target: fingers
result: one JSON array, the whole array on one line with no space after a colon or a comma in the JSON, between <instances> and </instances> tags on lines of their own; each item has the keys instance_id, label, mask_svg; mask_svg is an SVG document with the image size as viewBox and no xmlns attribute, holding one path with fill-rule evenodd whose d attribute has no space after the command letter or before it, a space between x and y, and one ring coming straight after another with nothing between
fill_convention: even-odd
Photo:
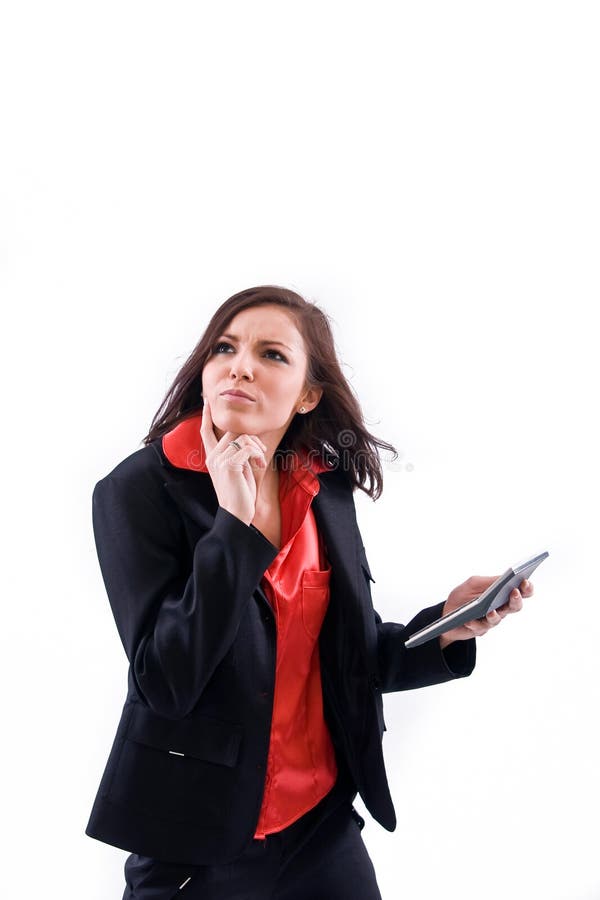
<instances>
[{"instance_id":1,"label":"fingers","mask_svg":"<svg viewBox=\"0 0 600 900\"><path fill-rule=\"evenodd\" d=\"M234 439L232 431L227 433L231 436L227 442L228 447L232 442L234 440L243 447L255 447L263 456L267 449L267 447L257 435L239 434Z\"/></svg>"},{"instance_id":2,"label":"fingers","mask_svg":"<svg viewBox=\"0 0 600 900\"><path fill-rule=\"evenodd\" d=\"M258 447L265 453L267 449L267 445L256 435L251 435L245 434L240 437L242 437L255 442Z\"/></svg>"},{"instance_id":3,"label":"fingers","mask_svg":"<svg viewBox=\"0 0 600 900\"><path fill-rule=\"evenodd\" d=\"M486 616L485 618L472 620L463 626L470 631L476 637L480 637L486 634L493 626L489 624Z\"/></svg>"},{"instance_id":4,"label":"fingers","mask_svg":"<svg viewBox=\"0 0 600 900\"><path fill-rule=\"evenodd\" d=\"M486 616L480 619L476 619L466 623L464 627L470 631L474 636L479 637L485 634L492 628L499 624L506 615L520 611L523 606L523 597L528 597L532 595L534 591L532 583L527 580L523 580L520 585L520 589L516 588L511 592L507 603L495 610L489 611ZM473 575L471 580L475 580L478 577Z\"/></svg>"},{"instance_id":5,"label":"fingers","mask_svg":"<svg viewBox=\"0 0 600 900\"><path fill-rule=\"evenodd\" d=\"M224 451L230 444L233 439L237 440L240 444L249 442L264 454L268 447L256 436L226 431L219 440L214 433L214 429L209 402L205 398L204 403L200 432L206 453L217 451ZM228 453L228 459L232 458ZM239 457L236 462L240 461Z\"/></svg>"},{"instance_id":6,"label":"fingers","mask_svg":"<svg viewBox=\"0 0 600 900\"><path fill-rule=\"evenodd\" d=\"M523 598L519 589L514 589L511 593L508 602L495 610L491 610L481 619L474 620L465 626L471 630L479 636L486 633L489 629L499 624L506 615L520 611L523 606ZM527 595L533 594L533 589L531 585L527 589Z\"/></svg>"},{"instance_id":7,"label":"fingers","mask_svg":"<svg viewBox=\"0 0 600 900\"><path fill-rule=\"evenodd\" d=\"M465 624L465 627L471 631L476 636L482 636L488 632L489 630L499 624L503 617L497 610L491 610L482 618L473 620Z\"/></svg>"},{"instance_id":8,"label":"fingers","mask_svg":"<svg viewBox=\"0 0 600 900\"><path fill-rule=\"evenodd\" d=\"M267 464L265 455L266 445L256 435L240 434L234 437L234 432L227 432L219 442L215 451L219 463L243 470L248 462L251 467L266 468ZM238 449L232 445L233 440L240 445Z\"/></svg>"},{"instance_id":9,"label":"fingers","mask_svg":"<svg viewBox=\"0 0 600 900\"><path fill-rule=\"evenodd\" d=\"M510 613L514 613L520 611L523 606L523 597L528 597L532 595L534 591L533 586L529 581L525 580L521 582L520 589L515 588L511 593L509 597L509 601L497 609L502 617Z\"/></svg>"},{"instance_id":10,"label":"fingers","mask_svg":"<svg viewBox=\"0 0 600 900\"><path fill-rule=\"evenodd\" d=\"M527 580L523 580L520 585L520 589L517 588L513 589L509 596L509 600L495 611L491 611L498 614L501 620L508 614L517 612L521 610L523 606L523 598L531 596L534 591L532 583ZM490 613L486 614L489 618ZM493 623L497 624L496 619Z\"/></svg>"},{"instance_id":11,"label":"fingers","mask_svg":"<svg viewBox=\"0 0 600 900\"><path fill-rule=\"evenodd\" d=\"M240 444L243 438L245 442L238 451L233 446L231 455L227 454L224 458L227 464L235 467L239 465L243 468L246 461L252 465L254 461L259 468L266 468L267 464L265 454L258 442L258 438L254 439L247 435L241 436L235 440Z\"/></svg>"},{"instance_id":12,"label":"fingers","mask_svg":"<svg viewBox=\"0 0 600 900\"><path fill-rule=\"evenodd\" d=\"M521 610L523 605L523 599L521 594L519 590L515 589L511 594L509 599L507 612L512 613L516 612Z\"/></svg>"}]
</instances>

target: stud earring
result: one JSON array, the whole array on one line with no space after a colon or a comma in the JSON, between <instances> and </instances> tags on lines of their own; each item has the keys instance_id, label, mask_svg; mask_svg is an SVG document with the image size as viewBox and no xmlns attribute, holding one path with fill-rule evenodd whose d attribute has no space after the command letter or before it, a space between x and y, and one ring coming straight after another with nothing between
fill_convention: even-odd
<instances>
[{"instance_id":1,"label":"stud earring","mask_svg":"<svg viewBox=\"0 0 600 900\"><path fill-rule=\"evenodd\" d=\"M304 406L302 406L299 411L300 413L304 413L306 411Z\"/></svg>"}]
</instances>

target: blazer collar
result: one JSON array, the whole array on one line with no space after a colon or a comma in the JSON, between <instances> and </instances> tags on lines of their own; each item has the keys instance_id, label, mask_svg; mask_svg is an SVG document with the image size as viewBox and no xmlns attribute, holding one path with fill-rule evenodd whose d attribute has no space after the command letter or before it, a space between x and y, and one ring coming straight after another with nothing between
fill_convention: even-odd
<instances>
[{"instance_id":1,"label":"blazer collar","mask_svg":"<svg viewBox=\"0 0 600 900\"><path fill-rule=\"evenodd\" d=\"M218 507L218 502L206 463L206 454L200 432L203 413L199 412L189 416L160 437L151 442L165 473L165 486L180 508L203 528L210 528ZM285 469L303 489L312 495L314 501L321 489L321 478L332 478L331 466L313 456L309 457L304 449L299 453L286 456Z\"/></svg>"}]
</instances>

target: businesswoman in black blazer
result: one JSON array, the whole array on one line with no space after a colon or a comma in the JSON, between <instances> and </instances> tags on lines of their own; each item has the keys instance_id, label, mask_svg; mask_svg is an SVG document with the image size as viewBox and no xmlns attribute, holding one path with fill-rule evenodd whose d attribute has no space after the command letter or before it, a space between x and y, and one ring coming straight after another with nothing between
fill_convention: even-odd
<instances>
[{"instance_id":1,"label":"businesswoman in black blazer","mask_svg":"<svg viewBox=\"0 0 600 900\"><path fill-rule=\"evenodd\" d=\"M403 644L411 633L481 593L496 577L470 577L443 601L418 613L407 626L383 621L372 605L370 568L356 518L353 493L358 487L377 500L383 484L378 448L395 449L367 432L358 402L340 368L327 315L294 292L278 286L261 286L237 293L220 306L166 395L143 444L97 483L93 493L93 526L100 565L110 604L129 663L127 695L86 829L87 835L126 850L124 900L328 900L381 898L373 867L360 833L365 822L352 805L358 792L372 817L390 832L397 826L381 751L385 724L381 694L439 683L471 674L475 663L475 639L518 609L534 589L524 581L505 607L409 651Z\"/></svg>"}]
</instances>

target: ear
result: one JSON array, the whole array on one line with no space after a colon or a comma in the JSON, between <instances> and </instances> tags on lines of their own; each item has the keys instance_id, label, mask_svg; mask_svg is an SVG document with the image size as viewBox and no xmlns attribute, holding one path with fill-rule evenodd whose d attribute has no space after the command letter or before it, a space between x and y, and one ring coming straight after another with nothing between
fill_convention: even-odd
<instances>
[{"instance_id":1,"label":"ear","mask_svg":"<svg viewBox=\"0 0 600 900\"><path fill-rule=\"evenodd\" d=\"M307 413L311 411L318 405L323 393L323 388L314 387L305 392L298 403L298 407L304 406Z\"/></svg>"}]
</instances>

